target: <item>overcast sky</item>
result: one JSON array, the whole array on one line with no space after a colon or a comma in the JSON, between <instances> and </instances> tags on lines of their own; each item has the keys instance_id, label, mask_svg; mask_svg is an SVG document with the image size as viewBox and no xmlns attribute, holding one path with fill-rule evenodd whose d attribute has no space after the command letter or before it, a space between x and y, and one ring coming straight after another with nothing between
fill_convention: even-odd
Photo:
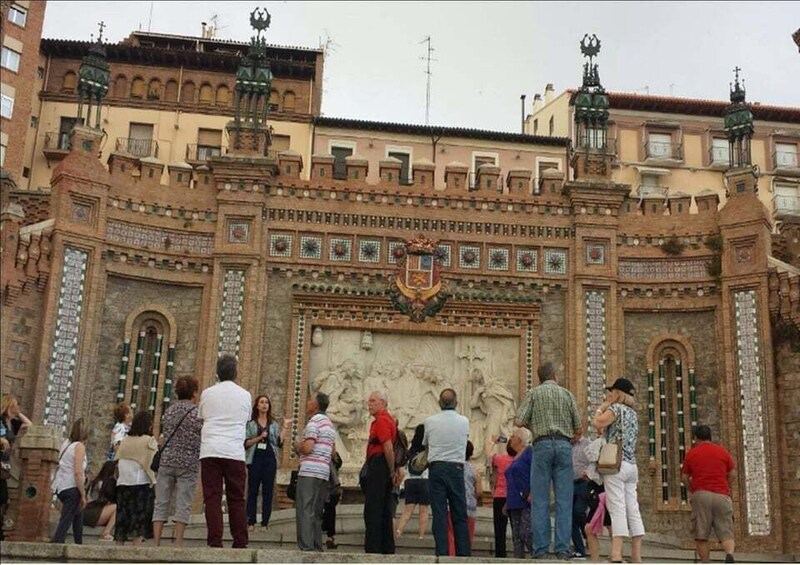
<instances>
[{"instance_id":1,"label":"overcast sky","mask_svg":"<svg viewBox=\"0 0 800 565\"><path fill-rule=\"evenodd\" d=\"M202 23L217 15L220 29L217 38L249 40L249 12L256 6L268 8L273 20L266 37L270 43L318 48L328 38L329 48L324 71L323 113L328 116L411 123L425 123L426 76L425 72L426 36L431 36L433 51L430 123L506 131L520 131L520 94L527 94L527 112L535 93L543 93L546 83L553 82L557 93L580 85L582 60L578 43L585 33L596 33L602 42L599 64L601 80L607 90L656 94L726 100L734 66L742 67L749 101L800 107L800 54L790 36L800 25L800 2L431 2L275 2L131 1L95 2L48 0L43 37L85 39L97 32L96 21L105 20L107 40L117 42L136 29L199 36Z\"/></svg>"}]
</instances>

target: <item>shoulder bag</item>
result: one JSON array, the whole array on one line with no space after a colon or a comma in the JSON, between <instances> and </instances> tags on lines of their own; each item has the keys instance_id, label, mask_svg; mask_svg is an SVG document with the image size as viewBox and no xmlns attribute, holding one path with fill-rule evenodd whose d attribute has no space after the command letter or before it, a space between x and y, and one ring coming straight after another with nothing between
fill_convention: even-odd
<instances>
[{"instance_id":1,"label":"shoulder bag","mask_svg":"<svg viewBox=\"0 0 800 565\"><path fill-rule=\"evenodd\" d=\"M625 409L620 410L619 436L616 440L612 442L607 438L601 448L597 463L597 472L602 475L608 475L618 473L621 467L623 447L623 435L625 415Z\"/></svg>"},{"instance_id":2,"label":"shoulder bag","mask_svg":"<svg viewBox=\"0 0 800 565\"><path fill-rule=\"evenodd\" d=\"M186 411L186 412L179 422L172 434L167 439L162 447L160 447L154 455L150 467L153 472L156 473L158 472L160 466L160 462L163 452L167 446L169 442L176 433L184 420L195 408L193 407Z\"/></svg>"}]
</instances>

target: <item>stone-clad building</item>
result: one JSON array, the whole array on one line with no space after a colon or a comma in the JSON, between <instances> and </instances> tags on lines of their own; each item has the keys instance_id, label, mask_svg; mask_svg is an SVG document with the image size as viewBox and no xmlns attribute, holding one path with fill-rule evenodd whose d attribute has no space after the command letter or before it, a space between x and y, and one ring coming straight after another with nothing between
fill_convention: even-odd
<instances>
[{"instance_id":1,"label":"stone-clad building","mask_svg":"<svg viewBox=\"0 0 800 565\"><path fill-rule=\"evenodd\" d=\"M368 418L363 401L370 389L388 389L390 408L407 432L436 409L435 397L446 384L457 389L477 445L506 428L541 361L554 360L587 417L602 397L604 384L622 374L635 381L640 403L640 500L648 529L690 543L688 496L678 479L694 421L707 422L736 458L739 478L734 489L737 543L764 551L800 551L798 500L800 365L800 284L796 232L773 233L771 215L758 198L762 185L752 160L753 115L738 80L725 111L724 131L730 150L724 206L714 191L658 198L656 213L642 212L631 185L613 178L615 156L606 143L613 102L598 81L592 42L583 44L589 59L574 99L574 138L308 117L308 149L273 148L277 132L268 103L273 79L262 14L254 13L255 39L227 78L231 102L225 125L228 150L182 167L160 157L132 153L130 144L102 150L106 96L97 115L97 80L85 86L86 68L104 69L96 59L85 58L74 70L82 98L64 155L54 162L45 208L15 191L5 196L2 214L2 361L4 390L18 391L36 421L62 428L79 415L90 418L93 465L105 453L111 406L123 400L159 416L171 400L173 381L182 374L196 375L206 387L214 382L214 360L225 351L239 356L242 385L257 393L266 392L292 421L291 440L303 429L305 398L318 389L330 394L339 450L345 455L344 484L354 485L363 450ZM278 480L282 492L296 459L285 451ZM94 45L92 56L109 59L112 46ZM50 503L43 494L24 499L25 506ZM105 85L112 93L115 68L112 60ZM73 59L87 55L74 47Z\"/></svg>"}]
</instances>

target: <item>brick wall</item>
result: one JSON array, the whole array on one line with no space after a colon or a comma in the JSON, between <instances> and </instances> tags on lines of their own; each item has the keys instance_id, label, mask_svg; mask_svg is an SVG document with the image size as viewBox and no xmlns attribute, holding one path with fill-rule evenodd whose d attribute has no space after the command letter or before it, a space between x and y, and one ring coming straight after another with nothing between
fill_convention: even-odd
<instances>
[{"instance_id":1,"label":"brick wall","mask_svg":"<svg viewBox=\"0 0 800 565\"><path fill-rule=\"evenodd\" d=\"M782 464L784 471L781 487L781 497L784 518L783 527L784 544L786 548L800 548L800 406L797 402L797 397L800 392L800 347L797 340L800 333L796 330L788 333L787 338L780 341L775 348L775 355L778 396L780 403L777 408L780 414L778 418L781 443L783 449Z\"/></svg>"}]
</instances>

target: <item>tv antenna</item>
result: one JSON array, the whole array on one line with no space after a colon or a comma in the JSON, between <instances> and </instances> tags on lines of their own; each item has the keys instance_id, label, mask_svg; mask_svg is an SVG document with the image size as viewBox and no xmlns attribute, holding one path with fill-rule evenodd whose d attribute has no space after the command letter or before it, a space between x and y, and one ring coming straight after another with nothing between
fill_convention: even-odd
<instances>
[{"instance_id":1,"label":"tv antenna","mask_svg":"<svg viewBox=\"0 0 800 565\"><path fill-rule=\"evenodd\" d=\"M426 55L419 58L426 61L426 67L425 74L427 75L426 94L426 101L425 124L429 125L430 100L431 88L431 79L432 75L431 68L431 63L439 60L432 58L432 53L434 49L431 45L431 37L428 36L419 43L427 43Z\"/></svg>"},{"instance_id":2,"label":"tv antenna","mask_svg":"<svg viewBox=\"0 0 800 565\"><path fill-rule=\"evenodd\" d=\"M153 14L154 2L155 1L151 0L150 5L149 11L148 26L148 32L152 31L151 30L152 16Z\"/></svg>"},{"instance_id":3,"label":"tv antenna","mask_svg":"<svg viewBox=\"0 0 800 565\"><path fill-rule=\"evenodd\" d=\"M633 92L637 92L638 93L642 91L645 91L646 94L649 95L649 85L645 85L644 87L637 89Z\"/></svg>"},{"instance_id":4,"label":"tv antenna","mask_svg":"<svg viewBox=\"0 0 800 565\"><path fill-rule=\"evenodd\" d=\"M327 29L323 29L323 36L319 38L319 47L323 52L323 59L327 62L329 54L335 53L340 44L334 41ZM328 92L326 85L329 81L328 73L323 73L323 83L321 86L323 94Z\"/></svg>"}]
</instances>

